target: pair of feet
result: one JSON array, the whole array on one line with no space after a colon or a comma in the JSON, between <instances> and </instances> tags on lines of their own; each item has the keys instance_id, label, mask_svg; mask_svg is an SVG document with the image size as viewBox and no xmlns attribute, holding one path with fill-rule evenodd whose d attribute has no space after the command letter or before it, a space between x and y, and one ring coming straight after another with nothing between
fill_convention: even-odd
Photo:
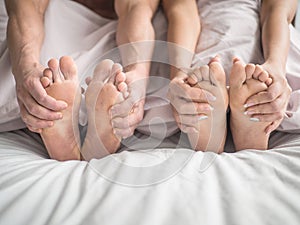
<instances>
[{"instance_id":1,"label":"pair of feet","mask_svg":"<svg viewBox=\"0 0 300 225\"><path fill-rule=\"evenodd\" d=\"M223 152L227 133L227 109L229 104L230 110L230 127L232 134L234 143L236 150L251 149L259 149L264 150L268 148L269 134L265 132L267 127L272 123L268 122L259 122L254 115L259 113L251 111L251 106L245 105L246 100L251 96L267 90L272 81L268 74L259 66L252 64L245 65L240 59L234 58L230 76L230 87L228 92L226 85L226 78L224 70L217 57L214 57L208 65L203 66L197 69L187 78L186 83L191 88L200 88L204 93L201 100L201 95L195 107L199 117L194 116L195 119L188 125L190 129L186 129L187 124L181 123L181 115L177 116L179 118L178 123L180 128L184 126L192 147L197 150L206 151L213 151L219 153ZM209 110L205 107L201 107L201 105L209 105ZM207 98L207 92L214 97Z\"/></svg>"},{"instance_id":2,"label":"pair of feet","mask_svg":"<svg viewBox=\"0 0 300 225\"><path fill-rule=\"evenodd\" d=\"M104 156L115 152L119 147L121 139L115 135L111 123L110 108L114 105L123 101L127 95L127 84L125 83L126 77L122 71L122 67L118 64L113 63L111 60L105 60L98 64L94 71L93 77L87 79L88 87L85 94L85 98L88 115L88 128L86 137L81 147L78 124L79 110L81 98L81 89L79 84L76 66L72 58L65 56L58 61L52 58L48 63L48 67L44 72L41 82L48 94L58 100L65 101L69 106L62 112L63 119L55 121L53 126L42 130L41 136L51 158L59 160L83 159L88 160L95 158L100 158Z\"/></svg>"}]
</instances>

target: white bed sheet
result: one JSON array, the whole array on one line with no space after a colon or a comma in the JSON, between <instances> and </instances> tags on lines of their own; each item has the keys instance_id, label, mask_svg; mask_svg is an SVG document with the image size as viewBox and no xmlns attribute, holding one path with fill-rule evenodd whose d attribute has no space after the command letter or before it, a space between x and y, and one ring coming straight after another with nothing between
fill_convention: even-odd
<instances>
[{"instance_id":1,"label":"white bed sheet","mask_svg":"<svg viewBox=\"0 0 300 225\"><path fill-rule=\"evenodd\" d=\"M125 151L100 160L93 160L89 163L77 161L60 162L48 159L46 152L38 136L23 131L0 133L0 225L14 224L47 225L57 224L72 225L101 224L105 225L132 224L166 225L181 224L191 225L198 224L238 225L247 224L266 225L264 224L280 225L284 224L295 225L299 224L300 218L300 135L279 133L273 134L273 149L268 151L247 150L236 153L225 153L218 155L208 152L194 152L185 148L174 149L164 148L148 151ZM161 173L157 173L156 166L162 166Z\"/></svg>"}]
</instances>

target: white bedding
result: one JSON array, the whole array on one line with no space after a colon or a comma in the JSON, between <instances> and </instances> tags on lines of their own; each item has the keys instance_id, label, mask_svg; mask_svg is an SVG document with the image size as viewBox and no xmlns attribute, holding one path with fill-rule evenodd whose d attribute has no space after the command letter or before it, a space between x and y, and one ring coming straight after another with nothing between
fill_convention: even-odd
<instances>
[{"instance_id":1,"label":"white bedding","mask_svg":"<svg viewBox=\"0 0 300 225\"><path fill-rule=\"evenodd\" d=\"M0 225L20 224L41 225L63 224L68 225L104 224L110 225L127 224L171 225L176 224L194 225L199 224L237 225L246 224L266 225L299 224L300 218L300 181L299 177L300 169L300 136L296 134L289 134L277 133L273 135L273 149L268 151L261 151L249 150L236 153L225 153L218 155L208 152L194 152L184 148L175 149L165 148L148 151L125 151L100 160L93 160L89 163L77 161L58 162L48 159L40 140L24 131L0 133ZM159 173L156 169L161 166Z\"/></svg>"},{"instance_id":2,"label":"white bedding","mask_svg":"<svg viewBox=\"0 0 300 225\"><path fill-rule=\"evenodd\" d=\"M209 152L194 152L183 146L186 142L184 134L180 145L176 144L179 136L172 136L163 142L154 138L160 135L158 131L151 133L152 142L147 142L139 136L138 142L132 138L126 141L130 149L124 148L117 154L98 160L93 160L89 163L76 161L58 162L49 158L39 136L24 130L0 133L0 225L21 224L39 225L46 224L81 225L106 224L110 225L127 224L171 225L176 224L205 224L232 225L250 224L295 225L300 223L300 135L277 132L272 134L269 151L246 150L233 154L232 140L229 135L226 147L227 152L219 155ZM46 15L46 28L52 30L52 35L46 35L45 42L49 44L42 49L42 60L45 64L50 57L59 57L66 54L74 57L79 69L81 80L91 71L93 66L99 59L99 52L105 54L116 45L114 40L116 21L103 19L77 3L65 0L52 0ZM262 58L259 46L258 17L259 1L237 0L199 0L203 28L194 65L205 63L216 53L222 54L225 71L229 71L231 56L238 55L245 61L260 62ZM13 84L5 42L5 24L4 1L0 0L0 66L1 70L0 95L0 131L21 128L25 125L20 122ZM290 81L294 89L292 103L288 107L294 117L286 118L280 129L298 133L300 124L299 112L299 57L300 53L299 34L291 27L291 49L287 69ZM169 106L167 102L159 101L154 102L148 97L146 117L139 129L143 133L149 133L149 120L152 127L159 131L162 125L152 120L156 115L162 115L159 122L163 121L163 127L167 127L166 137L178 130L173 121L168 115ZM153 18L158 39L165 40L166 32L166 22L161 11ZM166 70L164 66L159 65L152 68L152 75L164 75ZM152 90L153 96L165 96L165 88ZM82 109L82 121L84 125L84 109ZM148 146L160 144L156 149ZM72 25L68 22L70 18L74 19ZM217 19L219 23L211 23ZM91 63L91 58L96 60Z\"/></svg>"}]
</instances>

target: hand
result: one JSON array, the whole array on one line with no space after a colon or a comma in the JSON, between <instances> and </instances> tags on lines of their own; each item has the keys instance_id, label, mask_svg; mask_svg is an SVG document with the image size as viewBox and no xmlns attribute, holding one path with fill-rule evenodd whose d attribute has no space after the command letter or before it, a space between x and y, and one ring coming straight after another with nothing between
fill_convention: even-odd
<instances>
[{"instance_id":1,"label":"hand","mask_svg":"<svg viewBox=\"0 0 300 225\"><path fill-rule=\"evenodd\" d=\"M42 85L40 81L44 68L41 65L36 68L33 68L29 71L16 77L16 87L18 102L20 107L21 117L29 129L34 132L40 133L43 128L51 127L54 120L62 119L62 114L59 112L67 107L67 103L62 101L58 101L48 95L47 94L45 89Z\"/></svg>"},{"instance_id":2,"label":"hand","mask_svg":"<svg viewBox=\"0 0 300 225\"><path fill-rule=\"evenodd\" d=\"M180 75L178 75L171 81L168 94L168 97L173 107L173 114L178 126L182 131L187 133L190 132L197 132L197 124L201 118L205 119L206 117L201 113L211 111L211 107L207 102L207 98L212 100L215 98L210 93L197 87L196 86L197 82L193 81L188 76L181 72Z\"/></svg>"},{"instance_id":3,"label":"hand","mask_svg":"<svg viewBox=\"0 0 300 225\"><path fill-rule=\"evenodd\" d=\"M147 82L148 78L143 78L141 79L137 78L138 74L134 71L126 72L126 82L128 86L128 91L129 95L122 103L114 105L111 109L112 123L113 128L116 135L122 138L126 138L132 136L135 130L138 125L142 120L144 115L144 111L145 97Z\"/></svg>"},{"instance_id":4,"label":"hand","mask_svg":"<svg viewBox=\"0 0 300 225\"><path fill-rule=\"evenodd\" d=\"M271 77L273 81L266 92L262 92L250 97L246 103L249 106L247 110L250 110L258 113L253 116L263 122L274 122L266 128L266 133L270 133L277 128L283 119L285 115L287 106L290 98L291 92L292 91L285 77L285 71L283 71L276 66L272 65L268 63L266 63L261 66ZM252 75L257 79L259 76L259 74Z\"/></svg>"}]
</instances>

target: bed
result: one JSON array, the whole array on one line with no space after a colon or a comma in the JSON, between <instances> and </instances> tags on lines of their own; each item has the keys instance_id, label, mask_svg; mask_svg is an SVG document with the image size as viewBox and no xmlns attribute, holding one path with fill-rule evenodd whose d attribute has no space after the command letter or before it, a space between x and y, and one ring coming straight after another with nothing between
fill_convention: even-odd
<instances>
[{"instance_id":1,"label":"bed","mask_svg":"<svg viewBox=\"0 0 300 225\"><path fill-rule=\"evenodd\" d=\"M94 159L89 162L81 161L70 161L60 162L50 159L39 135L29 132L20 120L13 87L4 92L1 88L0 115L0 212L0 225L17 224L44 225L61 224L65 225L106 224L112 225L125 224L161 225L182 224L216 224L220 225L249 224L263 225L267 224L278 225L284 224L295 225L300 224L300 130L299 103L299 69L300 36L295 29L291 27L291 49L288 64L288 70L294 91L292 97L295 104L289 104L289 110L294 116L285 119L278 131L273 132L270 139L270 151L260 151L253 149L235 152L230 134L227 138L225 152L219 155L212 152L195 152L190 150L185 134L175 133L174 121L167 118L152 121L154 115L159 115L160 110L169 110L168 102L160 101L152 102L153 98L147 98L145 119L132 139L126 140L119 152L101 159ZM78 65L79 74L88 75L97 61L110 55L116 45L114 40L116 21L103 19L77 3L65 0L52 0L47 11L46 20L46 29L53 31L54 35L46 35L45 44L42 51L42 61L46 62L51 57L58 57L62 55L71 55ZM259 63L263 60L259 44L258 1L216 1L203 0L198 2L202 20L202 32L194 62L195 66L206 63L213 54L217 52L224 58L223 65L228 72L231 56L238 54L244 61ZM5 14L3 0L1 0L0 41L0 68L7 72L2 74L0 85L14 83L10 74L5 41ZM159 40L166 40L166 23L163 13L159 11L153 21ZM157 64L152 69L152 74L161 76L165 74L166 66ZM160 122L171 131L166 133L166 137L160 138ZM83 108L81 114L82 133L84 133L85 111ZM152 90L153 96L159 93L162 100L166 91L162 90ZM87 62L92 58L96 58L93 63ZM55 48L56 43L65 43ZM67 23L71 17L74 23ZM99 59L98 52L104 53ZM211 25L216 19L218 24ZM70 37L75 42L69 43ZM244 24L243 30L239 24ZM4 104L3 99L9 100Z\"/></svg>"}]
</instances>

